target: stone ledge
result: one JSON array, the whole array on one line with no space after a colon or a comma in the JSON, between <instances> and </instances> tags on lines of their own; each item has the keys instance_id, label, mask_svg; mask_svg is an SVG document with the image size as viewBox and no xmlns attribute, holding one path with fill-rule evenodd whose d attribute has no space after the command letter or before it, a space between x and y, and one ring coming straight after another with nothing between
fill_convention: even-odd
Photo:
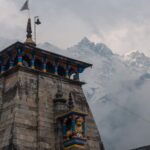
<instances>
[{"instance_id":1,"label":"stone ledge","mask_svg":"<svg viewBox=\"0 0 150 150\"><path fill-rule=\"evenodd\" d=\"M5 72L1 74L0 73L0 78L6 76L10 75L11 74L16 72L17 71L23 71L31 73L35 75L39 75L41 78L42 76L58 79L58 78L61 79L63 81L68 83L68 82L72 84L81 85L81 86L85 84L85 82L77 81L65 78L66 77L63 77L53 74L47 72L43 72L38 70L34 70L28 67L20 66L16 66L12 68Z\"/></svg>"}]
</instances>

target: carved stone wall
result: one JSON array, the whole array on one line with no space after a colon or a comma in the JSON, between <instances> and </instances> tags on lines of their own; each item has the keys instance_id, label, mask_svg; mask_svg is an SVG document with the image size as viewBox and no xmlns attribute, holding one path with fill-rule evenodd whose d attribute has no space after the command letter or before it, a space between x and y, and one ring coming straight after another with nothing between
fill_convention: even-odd
<instances>
[{"instance_id":1,"label":"carved stone wall","mask_svg":"<svg viewBox=\"0 0 150 150\"><path fill-rule=\"evenodd\" d=\"M14 70L10 70L8 74L3 74L0 78L0 149L4 149L7 150L11 149L22 150L62 150L62 140L64 140L59 138L56 133L57 129L57 125L54 118L54 105L53 100L57 92L58 84L62 83L62 89L64 97L67 99L70 92L76 93L74 97L76 107L88 114L86 121L86 133L87 139L86 146L86 150L101 150L101 140L94 120L84 95L80 84L76 84L71 82L67 79L62 79L60 82L60 78L50 75L25 69L19 67L23 69Z\"/></svg>"}]
</instances>

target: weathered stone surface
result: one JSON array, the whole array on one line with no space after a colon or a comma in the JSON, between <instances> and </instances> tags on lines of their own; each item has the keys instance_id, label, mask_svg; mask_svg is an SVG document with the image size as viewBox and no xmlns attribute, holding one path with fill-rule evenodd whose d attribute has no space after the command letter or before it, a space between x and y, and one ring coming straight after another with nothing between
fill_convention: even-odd
<instances>
[{"instance_id":1,"label":"weathered stone surface","mask_svg":"<svg viewBox=\"0 0 150 150\"><path fill-rule=\"evenodd\" d=\"M0 80L0 149L7 150L7 149L26 150L63 150L63 141L62 136L55 133L61 130L60 124L57 123L55 119L54 108L54 100L57 90L58 84L62 83L63 98L67 99L70 92L77 93L74 95L75 103L76 107L80 110L88 114L86 119L87 133L86 132L87 139L86 146L85 150L101 150L101 140L94 120L88 105L85 97L83 93L81 85L70 82L66 79L61 80L57 77L49 75L37 73L22 69L1 77Z\"/></svg>"}]
</instances>

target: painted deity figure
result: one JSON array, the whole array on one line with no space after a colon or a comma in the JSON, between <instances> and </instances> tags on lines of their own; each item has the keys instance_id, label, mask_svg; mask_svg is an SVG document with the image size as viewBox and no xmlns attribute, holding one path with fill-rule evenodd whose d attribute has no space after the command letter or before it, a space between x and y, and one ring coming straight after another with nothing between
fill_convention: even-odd
<instances>
[{"instance_id":1,"label":"painted deity figure","mask_svg":"<svg viewBox=\"0 0 150 150\"><path fill-rule=\"evenodd\" d=\"M84 119L82 117L78 117L80 118L77 118L76 122L75 131L77 137L82 138L83 136L83 127Z\"/></svg>"},{"instance_id":2,"label":"painted deity figure","mask_svg":"<svg viewBox=\"0 0 150 150\"><path fill-rule=\"evenodd\" d=\"M83 124L84 126L84 121L83 117L79 116L75 116L74 118L71 118L66 121L66 136L65 136L67 140L69 140L73 137L83 138L84 136L84 131ZM75 122L74 123L72 122L74 119Z\"/></svg>"}]
</instances>

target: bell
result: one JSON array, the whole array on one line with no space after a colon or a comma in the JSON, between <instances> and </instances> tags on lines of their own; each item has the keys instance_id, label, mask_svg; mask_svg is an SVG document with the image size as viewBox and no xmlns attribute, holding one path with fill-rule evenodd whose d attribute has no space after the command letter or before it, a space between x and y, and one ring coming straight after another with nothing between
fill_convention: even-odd
<instances>
[{"instance_id":1,"label":"bell","mask_svg":"<svg viewBox=\"0 0 150 150\"><path fill-rule=\"evenodd\" d=\"M38 17L37 20L36 19L35 24L40 25L41 23L41 22Z\"/></svg>"}]
</instances>

